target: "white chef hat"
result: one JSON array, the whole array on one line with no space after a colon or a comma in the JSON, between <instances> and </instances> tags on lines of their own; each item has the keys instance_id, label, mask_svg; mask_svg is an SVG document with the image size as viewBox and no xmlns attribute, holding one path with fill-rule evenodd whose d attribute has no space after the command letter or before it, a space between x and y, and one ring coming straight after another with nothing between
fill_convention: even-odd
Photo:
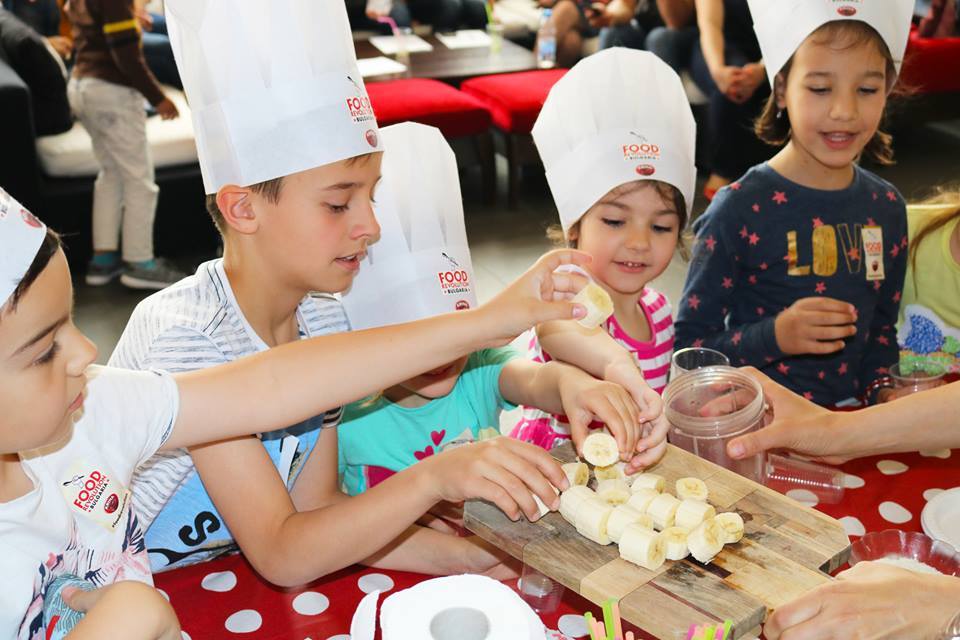
<instances>
[{"instance_id":1,"label":"white chef hat","mask_svg":"<svg viewBox=\"0 0 960 640\"><path fill-rule=\"evenodd\" d=\"M4 190L0 187L0 307L5 305L31 266L46 235L46 226Z\"/></svg>"},{"instance_id":2,"label":"white chef hat","mask_svg":"<svg viewBox=\"0 0 960 640\"><path fill-rule=\"evenodd\" d=\"M771 88L776 76L808 36L826 23L839 20L856 20L864 22L877 31L886 44L893 59L897 73L899 73L908 39L914 7L914 0L748 0L749 6Z\"/></svg>"},{"instance_id":3,"label":"white chef hat","mask_svg":"<svg viewBox=\"0 0 960 640\"><path fill-rule=\"evenodd\" d=\"M209 195L227 183L247 186L382 149L376 122L357 64L344 1L333 0L167 0L166 11L175 58L189 100L205 189Z\"/></svg>"},{"instance_id":4,"label":"white chef hat","mask_svg":"<svg viewBox=\"0 0 960 640\"><path fill-rule=\"evenodd\" d=\"M696 124L680 79L668 65L652 53L612 47L581 60L551 89L532 131L565 232L592 206L613 188L638 179L658 180L673 185L682 193L689 213L693 202L696 176L695 159Z\"/></svg>"},{"instance_id":5,"label":"white chef hat","mask_svg":"<svg viewBox=\"0 0 960 640\"><path fill-rule=\"evenodd\" d=\"M448 312L477 307L476 284L466 233L456 160L453 151L438 129L421 124L403 123L384 128L381 135L389 149L383 156L381 181L377 188L375 212L382 231L379 241L370 247L349 292L343 295L343 303L352 329L362 329L412 321Z\"/></svg>"}]
</instances>

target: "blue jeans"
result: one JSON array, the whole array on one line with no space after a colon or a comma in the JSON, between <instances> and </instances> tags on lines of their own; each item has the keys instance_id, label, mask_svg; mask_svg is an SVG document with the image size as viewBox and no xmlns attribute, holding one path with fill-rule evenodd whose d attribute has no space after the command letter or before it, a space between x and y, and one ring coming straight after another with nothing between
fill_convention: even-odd
<instances>
[{"instance_id":1,"label":"blue jeans","mask_svg":"<svg viewBox=\"0 0 960 640\"><path fill-rule=\"evenodd\" d=\"M152 31L144 31L142 35L143 53L148 66L161 83L173 86L182 89L182 84L176 64L168 34L166 21L164 16L157 14L151 14L153 21Z\"/></svg>"},{"instance_id":2,"label":"blue jeans","mask_svg":"<svg viewBox=\"0 0 960 640\"><path fill-rule=\"evenodd\" d=\"M751 98L742 104L738 104L728 99L717 87L710 73L698 39L694 44L690 68L691 74L696 84L709 98L708 133L710 137L711 172L730 180L736 180L752 166L773 156L773 148L760 141L753 131L753 122L761 112L770 92L769 84L765 81L761 83ZM734 43L726 42L724 54L726 65L741 66L752 61Z\"/></svg>"},{"instance_id":3,"label":"blue jeans","mask_svg":"<svg viewBox=\"0 0 960 640\"><path fill-rule=\"evenodd\" d=\"M630 23L601 28L599 35L599 48L604 49L615 47L624 47L634 49L644 49L644 45L646 37L645 29L638 24L636 20L631 20Z\"/></svg>"},{"instance_id":4,"label":"blue jeans","mask_svg":"<svg viewBox=\"0 0 960 640\"><path fill-rule=\"evenodd\" d=\"M666 27L657 27L651 30L645 41L645 48L659 57L673 68L678 73L689 66L694 45L700 36L696 25L681 29L673 29Z\"/></svg>"}]
</instances>

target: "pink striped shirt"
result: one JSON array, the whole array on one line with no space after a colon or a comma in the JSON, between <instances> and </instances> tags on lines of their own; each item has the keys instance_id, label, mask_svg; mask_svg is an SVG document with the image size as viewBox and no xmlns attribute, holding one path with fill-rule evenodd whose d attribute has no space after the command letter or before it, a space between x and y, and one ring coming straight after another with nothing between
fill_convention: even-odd
<instances>
[{"instance_id":1,"label":"pink striped shirt","mask_svg":"<svg viewBox=\"0 0 960 640\"><path fill-rule=\"evenodd\" d=\"M670 304L665 295L646 287L638 302L651 329L651 340L644 342L638 341L627 334L613 315L603 324L609 334L632 355L649 386L661 394L666 386L674 343L674 328ZM532 407L522 408L521 418L511 432L511 437L536 444L548 450L561 442L570 438L570 429L566 416L549 414ZM528 340L528 356L536 362L548 362L551 358L541 348L534 329L525 334Z\"/></svg>"}]
</instances>

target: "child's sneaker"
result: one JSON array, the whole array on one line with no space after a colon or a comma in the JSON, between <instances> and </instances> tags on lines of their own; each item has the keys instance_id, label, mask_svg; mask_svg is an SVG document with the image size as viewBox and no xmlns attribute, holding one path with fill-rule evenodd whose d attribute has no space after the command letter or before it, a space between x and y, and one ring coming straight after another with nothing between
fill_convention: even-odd
<instances>
[{"instance_id":1,"label":"child's sneaker","mask_svg":"<svg viewBox=\"0 0 960 640\"><path fill-rule=\"evenodd\" d=\"M88 264L85 276L85 281L88 286L102 286L108 284L120 276L123 270L123 266L118 254L96 255Z\"/></svg>"},{"instance_id":2,"label":"child's sneaker","mask_svg":"<svg viewBox=\"0 0 960 640\"><path fill-rule=\"evenodd\" d=\"M143 263L126 263L120 278L121 283L129 288L135 289L158 290L165 288L185 278L187 274L181 271L162 258L157 258Z\"/></svg>"}]
</instances>

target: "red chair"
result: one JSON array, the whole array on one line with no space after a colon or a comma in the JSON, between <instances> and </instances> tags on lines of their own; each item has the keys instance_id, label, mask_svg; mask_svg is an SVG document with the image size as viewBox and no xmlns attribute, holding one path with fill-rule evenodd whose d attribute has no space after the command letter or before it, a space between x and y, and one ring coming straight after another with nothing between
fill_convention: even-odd
<instances>
[{"instance_id":1,"label":"red chair","mask_svg":"<svg viewBox=\"0 0 960 640\"><path fill-rule=\"evenodd\" d=\"M492 116L494 128L505 137L505 153L508 163L508 200L511 206L516 204L520 162L538 159L530 133L551 88L566 73L567 69L550 69L473 78L462 82L461 91L473 97L486 106Z\"/></svg>"},{"instance_id":2,"label":"red chair","mask_svg":"<svg viewBox=\"0 0 960 640\"><path fill-rule=\"evenodd\" d=\"M492 120L490 112L480 101L444 83L429 79L408 78L381 82L370 82L365 85L379 125L386 126L406 121L411 121L436 127L449 139L471 137L474 141L481 166L484 193L492 198L495 190L495 173L493 145L490 130Z\"/></svg>"}]
</instances>

